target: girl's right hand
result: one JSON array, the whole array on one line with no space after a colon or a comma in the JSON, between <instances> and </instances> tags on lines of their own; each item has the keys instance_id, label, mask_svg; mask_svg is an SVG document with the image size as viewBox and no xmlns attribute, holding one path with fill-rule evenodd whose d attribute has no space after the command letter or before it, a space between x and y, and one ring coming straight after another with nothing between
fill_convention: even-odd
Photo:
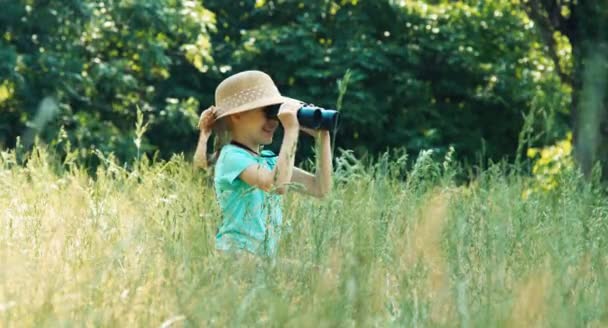
<instances>
[{"instance_id":1,"label":"girl's right hand","mask_svg":"<svg viewBox=\"0 0 608 328\"><path fill-rule=\"evenodd\" d=\"M302 106L302 104L296 101L288 101L283 103L279 109L277 116L283 126L287 130L299 130L299 122L297 116L297 112Z\"/></svg>"},{"instance_id":2,"label":"girl's right hand","mask_svg":"<svg viewBox=\"0 0 608 328\"><path fill-rule=\"evenodd\" d=\"M199 119L199 123L198 126L202 134L208 137L211 135L213 126L214 122L215 124L216 117L215 108L216 107L212 106L202 112Z\"/></svg>"}]
</instances>

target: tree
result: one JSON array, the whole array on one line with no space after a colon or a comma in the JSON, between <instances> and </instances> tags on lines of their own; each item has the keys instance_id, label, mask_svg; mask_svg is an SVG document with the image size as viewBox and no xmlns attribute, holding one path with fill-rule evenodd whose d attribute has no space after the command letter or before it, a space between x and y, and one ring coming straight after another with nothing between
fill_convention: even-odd
<instances>
[{"instance_id":1,"label":"tree","mask_svg":"<svg viewBox=\"0 0 608 328\"><path fill-rule=\"evenodd\" d=\"M93 146L104 151L113 151L123 159L131 158L136 153L131 134L138 106L152 122L152 128L164 126L163 133L154 135L163 139L184 138L184 132L191 133L197 120L198 103L195 98L178 98L174 95L179 85L166 82L172 78L171 72L187 66L188 70L196 72L206 71L211 60L209 34L214 27L214 15L196 2L179 0L88 1L84 0L62 1L4 1L0 17L0 82L4 87L6 96L0 102L1 127L0 132L8 146L14 145L16 136L21 135L28 126L42 133L41 137L49 141L63 125L74 146L84 148ZM59 107L48 126L34 126L41 99L55 99ZM155 149L146 142L144 149Z\"/></svg>"},{"instance_id":2,"label":"tree","mask_svg":"<svg viewBox=\"0 0 608 328\"><path fill-rule=\"evenodd\" d=\"M337 97L336 82L348 68L354 73L344 102L343 123L337 138L339 146L374 153L381 152L388 148L405 147L413 153L429 148L446 151L451 144L461 156L471 159L485 147L485 155L495 159L513 155L517 149L518 134L522 126L522 113L539 103L549 111L561 112L566 103L558 76L548 69L550 62L542 52L540 44L529 20L521 8L508 2L484 2L473 5L457 2L430 4L420 1L408 1L403 4L393 1L237 1L226 6L224 1L206 1L206 5L217 14L219 30L213 37L216 64L230 67L234 71L255 68L268 71L277 81L281 90L292 96L323 106L332 107Z\"/></svg>"},{"instance_id":3,"label":"tree","mask_svg":"<svg viewBox=\"0 0 608 328\"><path fill-rule=\"evenodd\" d=\"M600 162L604 179L608 176L608 37L606 21L608 20L608 3L604 1L536 0L521 3L523 7L536 24L549 55L558 71L560 78L572 87L571 114L571 124L573 131L574 155L583 172L589 176L595 163ZM560 39L566 37L572 49L571 59L560 54Z\"/></svg>"},{"instance_id":4,"label":"tree","mask_svg":"<svg viewBox=\"0 0 608 328\"><path fill-rule=\"evenodd\" d=\"M422 149L447 150L451 144L461 157L473 160L480 151L490 158L514 157L523 120L522 114L532 109L541 111L549 117L560 117L567 107L569 98L528 17L519 5L506 1L463 2L441 1L279 0L203 1L169 0L97 0L38 1L19 0L7 2L0 13L0 99L0 144L14 146L16 137L32 127L46 140L54 138L62 125L75 148L88 149L92 146L107 152L113 151L122 159L127 160L136 154L132 131L138 106L151 123L142 143L142 151L159 151L164 158L181 151L193 151L196 140L195 129L198 111L214 102L214 89L222 79L233 73L248 69L262 69L272 75L284 94L326 107L334 107L338 95L337 82L349 68L352 76L343 104L341 126L338 131L337 146L377 155L388 148L403 147L415 154ZM41 108L50 108L57 103L58 109L43 131L36 116ZM303 139L301 151L308 151L307 139ZM50 99L49 106L39 106L42 99ZM560 129L553 127L545 130L557 135Z\"/></svg>"}]
</instances>

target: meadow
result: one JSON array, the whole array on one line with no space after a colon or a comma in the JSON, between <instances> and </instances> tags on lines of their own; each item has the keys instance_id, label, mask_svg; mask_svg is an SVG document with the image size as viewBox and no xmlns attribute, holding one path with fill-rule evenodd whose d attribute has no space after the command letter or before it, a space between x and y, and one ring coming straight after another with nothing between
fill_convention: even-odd
<instances>
[{"instance_id":1,"label":"meadow","mask_svg":"<svg viewBox=\"0 0 608 328\"><path fill-rule=\"evenodd\" d=\"M393 153L365 162L344 151L336 157L334 190L326 199L316 200L290 192L284 199L285 228L276 262L219 256L214 250L214 235L220 216L208 175L192 169L190 161L179 154L167 161L153 161L144 156L127 169L111 157L98 156L102 163L93 174L72 160L57 160L43 145L21 160L13 150L0 152L0 327L88 326L121 327L223 327L227 326L300 327L598 327L608 325L608 244L608 202L600 183L586 182L574 172L558 175L556 188L522 197L531 180L511 165L499 163L472 170L468 183L456 182L465 169L448 157L439 159L424 151L415 161Z\"/></svg>"}]
</instances>

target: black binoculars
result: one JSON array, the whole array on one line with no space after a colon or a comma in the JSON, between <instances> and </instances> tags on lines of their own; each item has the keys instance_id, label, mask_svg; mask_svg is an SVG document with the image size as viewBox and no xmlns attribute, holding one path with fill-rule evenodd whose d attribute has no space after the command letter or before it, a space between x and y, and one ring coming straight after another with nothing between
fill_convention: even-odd
<instances>
[{"instance_id":1,"label":"black binoculars","mask_svg":"<svg viewBox=\"0 0 608 328\"><path fill-rule=\"evenodd\" d=\"M335 129L337 124L339 114L337 110L326 109L312 105L303 105L297 112L298 121L301 126L312 129L318 129L331 131ZM277 105L266 106L265 111L266 117L270 119L277 119L277 115L281 104L275 104Z\"/></svg>"}]
</instances>

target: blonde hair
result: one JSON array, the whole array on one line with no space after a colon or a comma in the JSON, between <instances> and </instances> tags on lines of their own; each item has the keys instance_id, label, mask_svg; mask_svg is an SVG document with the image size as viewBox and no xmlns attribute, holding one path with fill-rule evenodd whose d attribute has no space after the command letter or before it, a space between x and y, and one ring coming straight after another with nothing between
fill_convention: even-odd
<instances>
[{"instance_id":1,"label":"blonde hair","mask_svg":"<svg viewBox=\"0 0 608 328\"><path fill-rule=\"evenodd\" d=\"M213 151L211 157L209 161L209 166L215 165L219 157L221 150L225 145L229 143L231 139L231 135L230 131L227 117L225 117L220 119L215 122L213 128L213 132L215 136L213 144Z\"/></svg>"}]
</instances>

